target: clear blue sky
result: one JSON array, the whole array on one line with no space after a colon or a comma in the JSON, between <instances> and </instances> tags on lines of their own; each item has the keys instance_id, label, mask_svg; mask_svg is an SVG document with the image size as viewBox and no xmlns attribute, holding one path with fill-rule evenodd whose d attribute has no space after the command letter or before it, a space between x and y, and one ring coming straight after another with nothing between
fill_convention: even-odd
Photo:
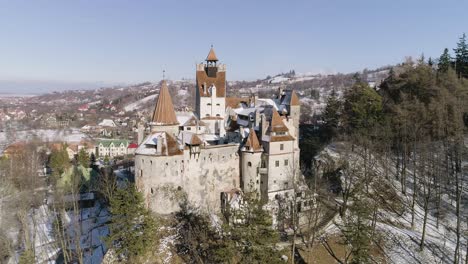
<instances>
[{"instance_id":1,"label":"clear blue sky","mask_svg":"<svg viewBox=\"0 0 468 264\"><path fill-rule=\"evenodd\" d=\"M164 68L169 79L194 78L195 64L205 58L212 43L219 59L228 66L228 80L263 78L267 75L294 69L298 72L349 72L401 62L405 56L417 56L424 52L426 56L439 56L444 47L453 48L461 34L468 31L468 1L432 1L428 0L382 1L377 0L359 1L342 0L304 1L173 1L65 0L40 0L20 1L0 0L0 82L0 92L7 92L14 88L7 83L16 83L24 89L34 89L35 83L76 84L129 83L160 80Z\"/></svg>"}]
</instances>

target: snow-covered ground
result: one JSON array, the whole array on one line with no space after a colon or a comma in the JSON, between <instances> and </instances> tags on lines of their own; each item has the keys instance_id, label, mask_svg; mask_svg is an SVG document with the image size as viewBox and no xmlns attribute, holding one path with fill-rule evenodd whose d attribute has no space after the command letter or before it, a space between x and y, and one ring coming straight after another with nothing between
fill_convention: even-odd
<instances>
[{"instance_id":1,"label":"snow-covered ground","mask_svg":"<svg viewBox=\"0 0 468 264\"><path fill-rule=\"evenodd\" d=\"M157 96L157 94L153 94L153 95L148 96L141 99L135 102L129 104L124 107L124 109L126 112L130 112L135 110L139 110L139 107L143 105L147 102L154 100Z\"/></svg>"},{"instance_id":2,"label":"snow-covered ground","mask_svg":"<svg viewBox=\"0 0 468 264\"><path fill-rule=\"evenodd\" d=\"M441 196L443 213L441 213L438 227L435 209L429 212L427 220L425 240L423 250L420 250L420 245L423 229L424 211L421 205L416 202L415 209L415 214L414 229L411 225L412 214L411 213L412 189L408 188L406 194L401 193L401 189L400 182L395 180L395 176L390 176L389 182L400 197L404 204L405 209L403 215L381 209L378 216L377 228L386 239L385 252L389 263L453 263L454 255L456 244L456 225L455 204L453 198L446 194ZM355 163L354 155L344 157L341 143L328 146L315 158L323 163L345 158ZM462 232L460 246L460 263L464 263L466 254L467 242L466 235L464 235L468 229L466 218L467 210L466 205L462 204L462 217L465 216L462 220L461 227ZM333 223L324 230L326 235L334 234L340 232ZM375 170L383 175L383 166L377 165ZM408 174L412 176L412 171L408 167ZM411 179L409 179L408 186L412 185ZM389 171L393 172L394 165ZM468 174L463 176L468 179Z\"/></svg>"},{"instance_id":3,"label":"snow-covered ground","mask_svg":"<svg viewBox=\"0 0 468 264\"><path fill-rule=\"evenodd\" d=\"M80 132L79 129L74 128L72 129L63 130L51 129L39 129L33 130L15 131L12 133L8 134L8 132L0 132L0 154L7 146L16 142L25 141L29 141L34 139L38 139L44 142L79 142L84 139L88 139L87 135Z\"/></svg>"}]
</instances>

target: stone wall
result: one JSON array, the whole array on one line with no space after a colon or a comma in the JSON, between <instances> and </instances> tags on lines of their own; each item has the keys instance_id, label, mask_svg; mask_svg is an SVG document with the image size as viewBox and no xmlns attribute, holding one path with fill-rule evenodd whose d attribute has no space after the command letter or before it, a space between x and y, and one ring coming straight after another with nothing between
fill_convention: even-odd
<instances>
[{"instance_id":1,"label":"stone wall","mask_svg":"<svg viewBox=\"0 0 468 264\"><path fill-rule=\"evenodd\" d=\"M231 189L240 187L240 178L238 148L238 144L228 145L209 146L200 149L200 154L191 154L187 148L182 155L170 156L161 156L139 155L135 156L135 179L138 189L143 192L149 208L154 211L161 214L168 214L177 211L180 203L186 198L193 205L206 211L215 212L220 211L220 203L221 192L230 191Z\"/></svg>"}]
</instances>

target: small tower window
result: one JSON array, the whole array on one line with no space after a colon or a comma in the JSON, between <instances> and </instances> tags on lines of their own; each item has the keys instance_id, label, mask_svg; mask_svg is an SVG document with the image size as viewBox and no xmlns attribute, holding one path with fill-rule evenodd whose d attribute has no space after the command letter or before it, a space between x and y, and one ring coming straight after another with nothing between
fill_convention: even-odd
<instances>
[{"instance_id":1,"label":"small tower window","mask_svg":"<svg viewBox=\"0 0 468 264\"><path fill-rule=\"evenodd\" d=\"M280 144L280 150L284 150L284 144Z\"/></svg>"},{"instance_id":2,"label":"small tower window","mask_svg":"<svg viewBox=\"0 0 468 264\"><path fill-rule=\"evenodd\" d=\"M275 161L275 167L279 167L279 161Z\"/></svg>"},{"instance_id":3,"label":"small tower window","mask_svg":"<svg viewBox=\"0 0 468 264\"><path fill-rule=\"evenodd\" d=\"M287 166L289 165L289 160L287 159L284 160L284 165Z\"/></svg>"},{"instance_id":4,"label":"small tower window","mask_svg":"<svg viewBox=\"0 0 468 264\"><path fill-rule=\"evenodd\" d=\"M247 163L248 167L251 167L253 165L251 164L253 163L249 162Z\"/></svg>"}]
</instances>

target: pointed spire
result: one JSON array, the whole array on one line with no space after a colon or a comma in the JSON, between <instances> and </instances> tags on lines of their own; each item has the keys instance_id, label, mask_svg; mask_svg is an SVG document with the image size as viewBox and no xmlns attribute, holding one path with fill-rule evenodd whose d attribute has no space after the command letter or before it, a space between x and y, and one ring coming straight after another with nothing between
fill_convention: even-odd
<instances>
[{"instance_id":1,"label":"pointed spire","mask_svg":"<svg viewBox=\"0 0 468 264\"><path fill-rule=\"evenodd\" d=\"M213 45L211 45L211 48L208 55L206 59L206 61L218 61L217 57L214 50Z\"/></svg>"},{"instance_id":2,"label":"pointed spire","mask_svg":"<svg viewBox=\"0 0 468 264\"><path fill-rule=\"evenodd\" d=\"M290 105L295 106L301 105L300 104L299 98L293 89L292 91Z\"/></svg>"},{"instance_id":3,"label":"pointed spire","mask_svg":"<svg viewBox=\"0 0 468 264\"><path fill-rule=\"evenodd\" d=\"M260 144L257 136L254 129L252 128L250 128L249 135L247 139L247 141L245 145L247 147L249 147L249 151L254 151L252 152L258 151L262 151L262 147Z\"/></svg>"},{"instance_id":4,"label":"pointed spire","mask_svg":"<svg viewBox=\"0 0 468 264\"><path fill-rule=\"evenodd\" d=\"M278 113L275 109L273 109L272 114L269 130L275 132L287 132L288 130L288 129L285 124L284 124L282 119Z\"/></svg>"},{"instance_id":5,"label":"pointed spire","mask_svg":"<svg viewBox=\"0 0 468 264\"><path fill-rule=\"evenodd\" d=\"M155 109L153 114L152 121L158 125L174 125L178 124L171 97L165 80L163 80L162 83L159 95Z\"/></svg>"}]
</instances>

